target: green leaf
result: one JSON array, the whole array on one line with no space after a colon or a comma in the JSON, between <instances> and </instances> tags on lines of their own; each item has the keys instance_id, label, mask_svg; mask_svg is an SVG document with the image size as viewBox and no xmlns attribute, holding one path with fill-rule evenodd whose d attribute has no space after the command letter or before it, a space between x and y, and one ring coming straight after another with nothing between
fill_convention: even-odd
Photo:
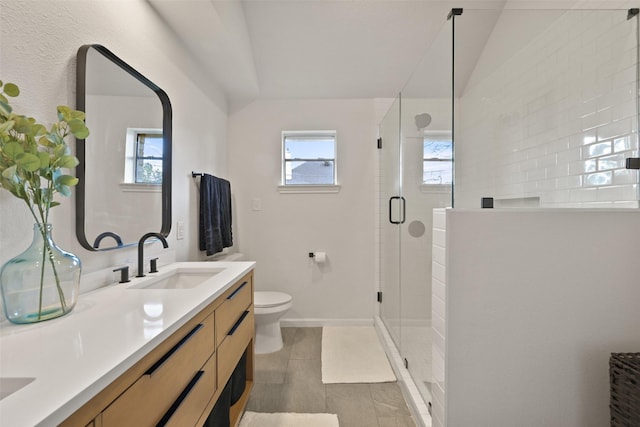
<instances>
[{"instance_id":1,"label":"green leaf","mask_svg":"<svg viewBox=\"0 0 640 427\"><path fill-rule=\"evenodd\" d=\"M68 155L66 155L61 157L59 162L58 165L60 168L72 168L76 167L79 163L79 160L74 156Z\"/></svg>"},{"instance_id":2,"label":"green leaf","mask_svg":"<svg viewBox=\"0 0 640 427\"><path fill-rule=\"evenodd\" d=\"M83 139L87 137L89 133L84 121L79 119L73 119L68 122L69 128L71 132L76 138Z\"/></svg>"},{"instance_id":3,"label":"green leaf","mask_svg":"<svg viewBox=\"0 0 640 427\"><path fill-rule=\"evenodd\" d=\"M8 100L1 92L0 95L0 101L8 104Z\"/></svg>"},{"instance_id":4,"label":"green leaf","mask_svg":"<svg viewBox=\"0 0 640 427\"><path fill-rule=\"evenodd\" d=\"M29 172L34 172L40 168L40 160L38 156L30 153L21 153L16 156L16 163L25 170Z\"/></svg>"},{"instance_id":5,"label":"green leaf","mask_svg":"<svg viewBox=\"0 0 640 427\"><path fill-rule=\"evenodd\" d=\"M1 112L4 116L8 116L10 115L12 111L12 107L6 102L0 100L0 114Z\"/></svg>"},{"instance_id":6,"label":"green leaf","mask_svg":"<svg viewBox=\"0 0 640 427\"><path fill-rule=\"evenodd\" d=\"M49 167L50 161L49 155L47 152L41 151L37 153L40 161L40 169L44 169L48 167Z\"/></svg>"},{"instance_id":7,"label":"green leaf","mask_svg":"<svg viewBox=\"0 0 640 427\"><path fill-rule=\"evenodd\" d=\"M49 140L49 139L47 135L44 135L38 139L38 144L44 147L51 147L55 145Z\"/></svg>"},{"instance_id":8,"label":"green leaf","mask_svg":"<svg viewBox=\"0 0 640 427\"><path fill-rule=\"evenodd\" d=\"M17 142L10 142L3 148L3 152L10 158L14 160L16 159L16 156L24 152L24 150L22 146Z\"/></svg>"},{"instance_id":9,"label":"green leaf","mask_svg":"<svg viewBox=\"0 0 640 427\"><path fill-rule=\"evenodd\" d=\"M5 133L12 129L15 123L12 119L1 124L0 125L0 134L3 133Z\"/></svg>"},{"instance_id":10,"label":"green leaf","mask_svg":"<svg viewBox=\"0 0 640 427\"><path fill-rule=\"evenodd\" d=\"M70 107L63 105L57 106L58 118L61 121L67 121L71 119L71 115L72 111Z\"/></svg>"},{"instance_id":11,"label":"green leaf","mask_svg":"<svg viewBox=\"0 0 640 427\"><path fill-rule=\"evenodd\" d=\"M17 167L18 166L14 165L2 171L2 176L7 179L13 181L15 181Z\"/></svg>"},{"instance_id":12,"label":"green leaf","mask_svg":"<svg viewBox=\"0 0 640 427\"><path fill-rule=\"evenodd\" d=\"M28 134L31 132L32 128L32 123L30 119L24 116L16 116L15 119L15 123L16 123L14 127L16 131L22 134Z\"/></svg>"},{"instance_id":13,"label":"green leaf","mask_svg":"<svg viewBox=\"0 0 640 427\"><path fill-rule=\"evenodd\" d=\"M55 201L53 201L50 203L50 207L55 207L60 205L60 203Z\"/></svg>"},{"instance_id":14,"label":"green leaf","mask_svg":"<svg viewBox=\"0 0 640 427\"><path fill-rule=\"evenodd\" d=\"M70 119L75 119L84 121L86 116L85 113L85 112L78 110L72 110L70 114Z\"/></svg>"},{"instance_id":15,"label":"green leaf","mask_svg":"<svg viewBox=\"0 0 640 427\"><path fill-rule=\"evenodd\" d=\"M11 97L16 97L18 96L20 92L18 86L12 83L6 83L4 86L4 93Z\"/></svg>"},{"instance_id":16,"label":"green leaf","mask_svg":"<svg viewBox=\"0 0 640 427\"><path fill-rule=\"evenodd\" d=\"M34 123L32 127L32 133L35 137L45 135L47 132L47 130L45 126L37 123Z\"/></svg>"},{"instance_id":17,"label":"green leaf","mask_svg":"<svg viewBox=\"0 0 640 427\"><path fill-rule=\"evenodd\" d=\"M78 139L86 139L89 135L90 134L88 129L87 127L83 127L85 128L76 132L73 132L74 136Z\"/></svg>"},{"instance_id":18,"label":"green leaf","mask_svg":"<svg viewBox=\"0 0 640 427\"><path fill-rule=\"evenodd\" d=\"M67 149L66 145L62 144L58 145L56 145L53 150L53 153L56 158L60 158L66 154L67 154Z\"/></svg>"},{"instance_id":19,"label":"green leaf","mask_svg":"<svg viewBox=\"0 0 640 427\"><path fill-rule=\"evenodd\" d=\"M61 186L74 186L78 183L79 179L75 177L70 175L61 175L56 178L55 182L56 186L60 185Z\"/></svg>"}]
</instances>

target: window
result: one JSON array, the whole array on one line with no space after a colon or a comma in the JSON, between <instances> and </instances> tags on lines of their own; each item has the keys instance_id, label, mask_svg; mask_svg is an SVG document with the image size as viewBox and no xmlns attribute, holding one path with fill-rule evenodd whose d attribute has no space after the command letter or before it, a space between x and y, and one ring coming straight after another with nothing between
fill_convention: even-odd
<instances>
[{"instance_id":1,"label":"window","mask_svg":"<svg viewBox=\"0 0 640 427\"><path fill-rule=\"evenodd\" d=\"M452 184L452 145L451 134L447 132L432 133L425 134L423 142L423 184L428 185L448 185Z\"/></svg>"},{"instance_id":2,"label":"window","mask_svg":"<svg viewBox=\"0 0 640 427\"><path fill-rule=\"evenodd\" d=\"M336 131L285 131L282 135L282 186L324 186L336 184Z\"/></svg>"},{"instance_id":3,"label":"window","mask_svg":"<svg viewBox=\"0 0 640 427\"><path fill-rule=\"evenodd\" d=\"M163 148L164 144L162 131L153 129L127 129L127 151L125 169L125 183L132 184L137 184L158 185L162 184L163 160Z\"/></svg>"}]
</instances>

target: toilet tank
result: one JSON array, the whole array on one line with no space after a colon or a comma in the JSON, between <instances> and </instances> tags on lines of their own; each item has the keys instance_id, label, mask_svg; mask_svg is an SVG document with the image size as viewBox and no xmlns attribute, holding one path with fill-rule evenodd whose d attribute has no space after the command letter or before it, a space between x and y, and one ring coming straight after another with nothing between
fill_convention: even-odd
<instances>
[{"instance_id":1,"label":"toilet tank","mask_svg":"<svg viewBox=\"0 0 640 427\"><path fill-rule=\"evenodd\" d=\"M206 259L206 261L215 261L222 262L241 261L245 259L244 254L239 252L232 252L228 253L222 252L223 253L216 254Z\"/></svg>"}]
</instances>

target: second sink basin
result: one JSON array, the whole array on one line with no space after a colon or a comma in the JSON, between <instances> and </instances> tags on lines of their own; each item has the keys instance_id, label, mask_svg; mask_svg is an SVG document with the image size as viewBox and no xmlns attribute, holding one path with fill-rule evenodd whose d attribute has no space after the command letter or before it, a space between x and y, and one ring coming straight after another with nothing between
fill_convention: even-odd
<instances>
[{"instance_id":1,"label":"second sink basin","mask_svg":"<svg viewBox=\"0 0 640 427\"><path fill-rule=\"evenodd\" d=\"M19 390L29 384L35 380L35 378L29 377L0 377L0 400L1 400Z\"/></svg>"},{"instance_id":2,"label":"second sink basin","mask_svg":"<svg viewBox=\"0 0 640 427\"><path fill-rule=\"evenodd\" d=\"M157 277L151 277L129 287L128 289L191 289L201 284L210 278L224 270L224 268L213 268L203 269L200 268L196 269L179 269L164 275Z\"/></svg>"}]
</instances>

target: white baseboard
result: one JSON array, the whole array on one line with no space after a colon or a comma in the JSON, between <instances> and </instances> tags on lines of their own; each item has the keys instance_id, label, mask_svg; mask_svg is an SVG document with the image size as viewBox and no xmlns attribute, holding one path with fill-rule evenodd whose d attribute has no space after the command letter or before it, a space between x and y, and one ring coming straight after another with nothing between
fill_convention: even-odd
<instances>
[{"instance_id":1,"label":"white baseboard","mask_svg":"<svg viewBox=\"0 0 640 427\"><path fill-rule=\"evenodd\" d=\"M335 326L374 326L374 319L281 319L280 323L282 327L312 327Z\"/></svg>"}]
</instances>

